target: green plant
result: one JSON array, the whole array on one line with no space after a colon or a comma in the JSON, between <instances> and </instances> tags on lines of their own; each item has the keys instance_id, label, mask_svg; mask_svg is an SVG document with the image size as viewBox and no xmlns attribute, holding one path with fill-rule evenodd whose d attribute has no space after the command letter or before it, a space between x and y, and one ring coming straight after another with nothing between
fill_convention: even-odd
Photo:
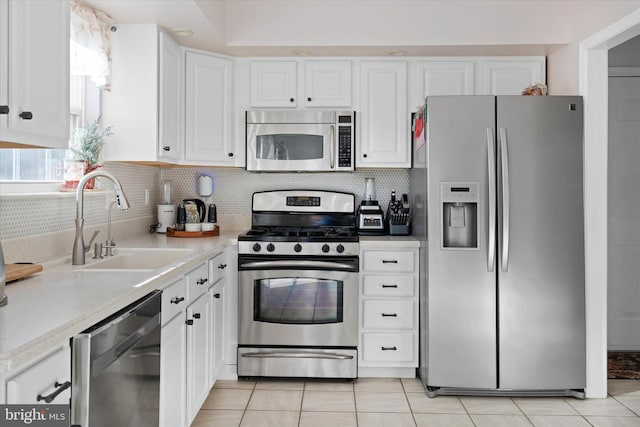
<instances>
[{"instance_id":1,"label":"green plant","mask_svg":"<svg viewBox=\"0 0 640 427\"><path fill-rule=\"evenodd\" d=\"M105 138L109 136L113 135L112 126L101 128L101 115L86 128L78 128L74 129L73 138L70 149L74 155L87 161L89 170L95 168L98 164L101 151L105 143Z\"/></svg>"}]
</instances>

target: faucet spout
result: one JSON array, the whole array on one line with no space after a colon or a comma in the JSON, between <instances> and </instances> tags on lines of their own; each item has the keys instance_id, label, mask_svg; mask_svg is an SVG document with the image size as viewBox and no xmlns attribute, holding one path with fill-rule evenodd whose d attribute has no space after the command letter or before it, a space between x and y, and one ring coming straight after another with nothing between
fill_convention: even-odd
<instances>
[{"instance_id":1,"label":"faucet spout","mask_svg":"<svg viewBox=\"0 0 640 427\"><path fill-rule=\"evenodd\" d=\"M85 265L85 254L88 249L85 247L83 235L83 227L84 223L83 212L83 208L84 188L86 184L91 178L100 177L105 177L112 181L115 189L115 202L120 210L127 211L129 207L129 203L123 191L119 180L110 172L102 170L96 170L83 176L78 185L76 195L76 200L77 210L75 223L76 225L76 232L72 255L72 265Z\"/></svg>"}]
</instances>

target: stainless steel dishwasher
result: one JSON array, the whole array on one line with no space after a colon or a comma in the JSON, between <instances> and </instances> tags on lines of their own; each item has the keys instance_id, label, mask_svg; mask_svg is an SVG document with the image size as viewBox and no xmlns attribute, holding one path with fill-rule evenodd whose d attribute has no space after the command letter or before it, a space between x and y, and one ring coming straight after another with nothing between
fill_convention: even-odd
<instances>
[{"instance_id":1,"label":"stainless steel dishwasher","mask_svg":"<svg viewBox=\"0 0 640 427\"><path fill-rule=\"evenodd\" d=\"M81 427L158 427L159 421L160 351L161 347L161 291L154 291L80 334L76 335L72 341L72 374L71 425Z\"/></svg>"}]
</instances>

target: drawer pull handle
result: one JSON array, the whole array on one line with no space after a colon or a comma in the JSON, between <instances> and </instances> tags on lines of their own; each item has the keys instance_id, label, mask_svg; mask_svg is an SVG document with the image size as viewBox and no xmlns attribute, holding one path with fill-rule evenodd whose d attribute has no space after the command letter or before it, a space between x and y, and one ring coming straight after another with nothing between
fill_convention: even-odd
<instances>
[{"instance_id":1,"label":"drawer pull handle","mask_svg":"<svg viewBox=\"0 0 640 427\"><path fill-rule=\"evenodd\" d=\"M396 264L399 262L396 260L382 260L382 263L385 264L389 263Z\"/></svg>"},{"instance_id":2,"label":"drawer pull handle","mask_svg":"<svg viewBox=\"0 0 640 427\"><path fill-rule=\"evenodd\" d=\"M194 321L191 319L189 319L185 321L186 325L190 326L193 325Z\"/></svg>"},{"instance_id":3,"label":"drawer pull handle","mask_svg":"<svg viewBox=\"0 0 640 427\"><path fill-rule=\"evenodd\" d=\"M217 267L220 269L224 269L228 266L225 264L221 264Z\"/></svg>"},{"instance_id":4,"label":"drawer pull handle","mask_svg":"<svg viewBox=\"0 0 640 427\"><path fill-rule=\"evenodd\" d=\"M53 401L57 396L65 390L71 387L71 382L69 381L63 382L65 383L60 383L56 381L54 384L56 390L50 394L46 396L43 396L39 394L38 393L37 400L38 401L44 400L47 404Z\"/></svg>"},{"instance_id":5,"label":"drawer pull handle","mask_svg":"<svg viewBox=\"0 0 640 427\"><path fill-rule=\"evenodd\" d=\"M202 278L196 281L198 282L195 282L199 285L202 285L206 283L209 280L206 278Z\"/></svg>"},{"instance_id":6,"label":"drawer pull handle","mask_svg":"<svg viewBox=\"0 0 640 427\"><path fill-rule=\"evenodd\" d=\"M397 351L397 347L396 346L390 347L386 347L382 346L381 349L383 351Z\"/></svg>"},{"instance_id":7,"label":"drawer pull handle","mask_svg":"<svg viewBox=\"0 0 640 427\"><path fill-rule=\"evenodd\" d=\"M397 313L381 313L382 317L397 317Z\"/></svg>"},{"instance_id":8,"label":"drawer pull handle","mask_svg":"<svg viewBox=\"0 0 640 427\"><path fill-rule=\"evenodd\" d=\"M382 284L382 288L398 288L398 285L396 284Z\"/></svg>"},{"instance_id":9,"label":"drawer pull handle","mask_svg":"<svg viewBox=\"0 0 640 427\"><path fill-rule=\"evenodd\" d=\"M199 313L194 313L193 316L194 319L199 319L201 318L201 314Z\"/></svg>"},{"instance_id":10,"label":"drawer pull handle","mask_svg":"<svg viewBox=\"0 0 640 427\"><path fill-rule=\"evenodd\" d=\"M221 294L219 293L217 293L213 295L215 299L216 297L218 300L221 296Z\"/></svg>"},{"instance_id":11,"label":"drawer pull handle","mask_svg":"<svg viewBox=\"0 0 640 427\"><path fill-rule=\"evenodd\" d=\"M183 297L175 297L170 300L170 303L174 304L178 304L183 301L184 301L185 298Z\"/></svg>"}]
</instances>

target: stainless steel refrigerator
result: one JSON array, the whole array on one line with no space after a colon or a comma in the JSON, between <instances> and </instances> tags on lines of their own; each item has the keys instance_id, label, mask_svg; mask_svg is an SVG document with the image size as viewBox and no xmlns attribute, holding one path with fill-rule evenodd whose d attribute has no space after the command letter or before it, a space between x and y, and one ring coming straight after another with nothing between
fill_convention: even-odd
<instances>
[{"instance_id":1,"label":"stainless steel refrigerator","mask_svg":"<svg viewBox=\"0 0 640 427\"><path fill-rule=\"evenodd\" d=\"M583 218L583 104L580 96L443 96L426 98L424 109L414 122L414 164L410 176L410 189L414 211L414 237L421 239L420 270L420 363L418 371L429 395L450 394L572 395L584 398L585 370L584 223Z\"/></svg>"}]
</instances>

